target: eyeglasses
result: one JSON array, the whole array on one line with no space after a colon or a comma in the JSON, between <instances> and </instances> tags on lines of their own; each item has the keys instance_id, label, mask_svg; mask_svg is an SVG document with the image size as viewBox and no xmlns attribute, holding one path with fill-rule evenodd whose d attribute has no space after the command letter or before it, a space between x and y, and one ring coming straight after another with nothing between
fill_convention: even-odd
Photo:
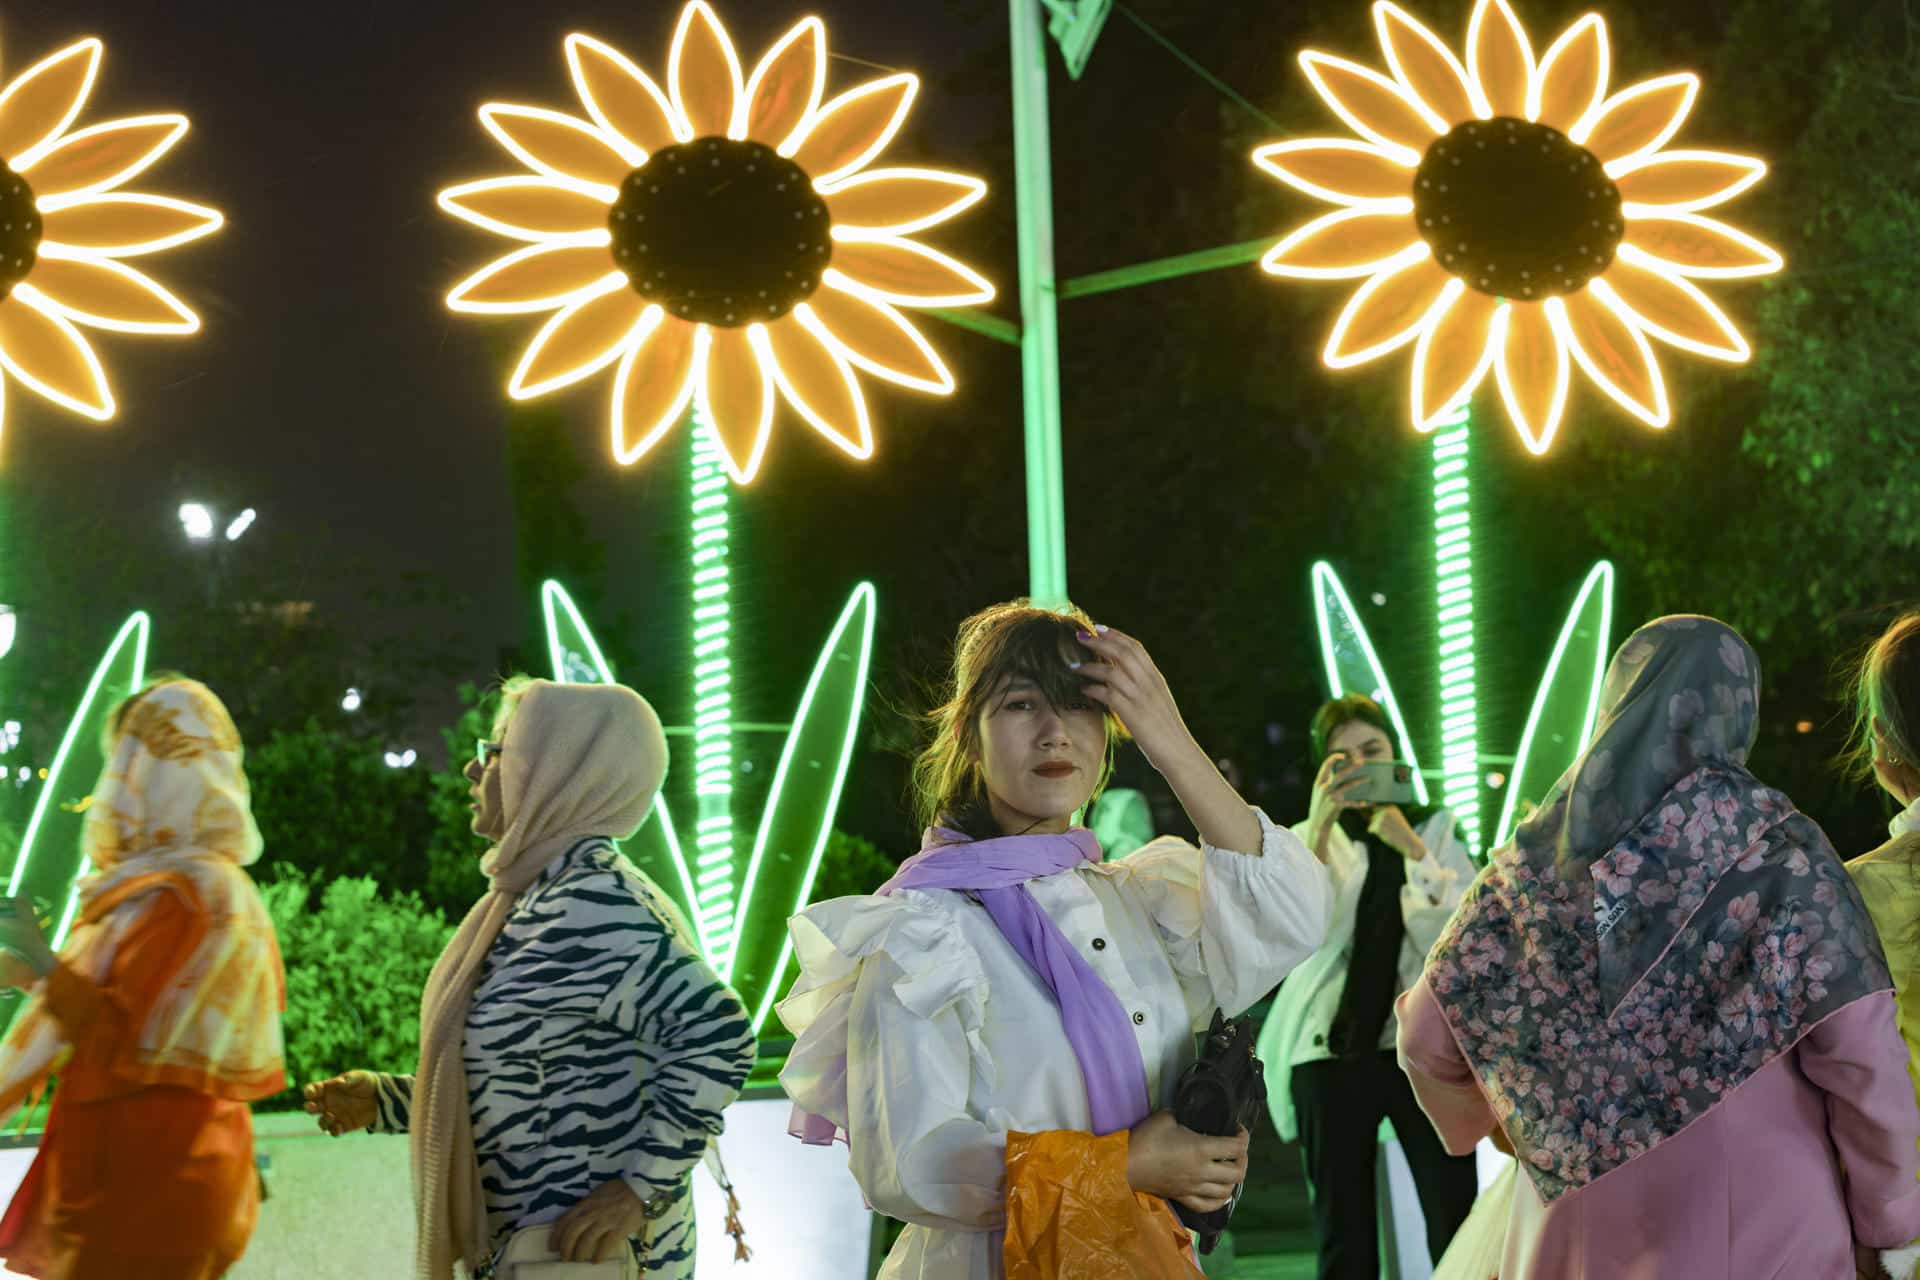
<instances>
[{"instance_id":1,"label":"eyeglasses","mask_svg":"<svg viewBox=\"0 0 1920 1280\"><path fill-rule=\"evenodd\" d=\"M492 759L503 752L504 748L502 743L491 741L481 738L477 742L475 759L480 768L485 769Z\"/></svg>"}]
</instances>

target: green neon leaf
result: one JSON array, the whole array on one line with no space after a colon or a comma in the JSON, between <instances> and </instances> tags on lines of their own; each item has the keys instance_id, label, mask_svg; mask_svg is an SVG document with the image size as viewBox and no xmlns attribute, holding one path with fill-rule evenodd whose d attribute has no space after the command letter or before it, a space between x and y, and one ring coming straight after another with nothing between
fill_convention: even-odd
<instances>
[{"instance_id":1,"label":"green neon leaf","mask_svg":"<svg viewBox=\"0 0 1920 1280\"><path fill-rule=\"evenodd\" d=\"M663 789L648 820L621 848L628 858L669 896L692 923L703 952L711 955L712 949L706 931L693 911L696 895ZM612 669L573 600L557 581L547 580L540 591L553 679L565 683L615 683Z\"/></svg>"},{"instance_id":2,"label":"green neon leaf","mask_svg":"<svg viewBox=\"0 0 1920 1280\"><path fill-rule=\"evenodd\" d=\"M854 590L826 642L801 699L774 778L746 872L735 920L736 947L727 977L752 1013L756 1034L779 995L792 952L785 920L806 904L817 873L850 762L868 680L876 611L875 587L863 582ZM759 902L766 904L757 916L752 913Z\"/></svg>"},{"instance_id":3,"label":"green neon leaf","mask_svg":"<svg viewBox=\"0 0 1920 1280\"><path fill-rule=\"evenodd\" d=\"M1312 565L1311 576L1317 628L1327 686L1333 698L1356 692L1379 701L1393 725L1405 760L1413 767L1417 803L1429 804L1427 786L1417 758L1415 747L1379 657L1335 570L1325 561Z\"/></svg>"},{"instance_id":4,"label":"green neon leaf","mask_svg":"<svg viewBox=\"0 0 1920 1280\"><path fill-rule=\"evenodd\" d=\"M82 841L84 813L80 807L107 761L101 742L108 712L144 682L150 627L148 614L136 611L123 623L92 674L55 755L31 815L8 880L7 895L28 897L39 917L56 921L51 940L56 949L64 943L77 907L76 881L86 870ZM10 1022L20 1003L17 993L9 992L0 1005L0 1019Z\"/></svg>"},{"instance_id":5,"label":"green neon leaf","mask_svg":"<svg viewBox=\"0 0 1920 1280\"><path fill-rule=\"evenodd\" d=\"M1591 569L1568 614L1535 695L1515 757L1493 847L1504 844L1511 835L1521 801L1537 805L1589 743L1597 719L1601 687L1609 654L1614 568L1603 560Z\"/></svg>"}]
</instances>

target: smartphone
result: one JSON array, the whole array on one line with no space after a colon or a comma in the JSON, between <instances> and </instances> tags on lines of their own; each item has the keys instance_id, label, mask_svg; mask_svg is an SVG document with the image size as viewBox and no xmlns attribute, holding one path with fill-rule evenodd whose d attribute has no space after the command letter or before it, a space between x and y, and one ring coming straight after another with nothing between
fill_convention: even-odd
<instances>
[{"instance_id":1,"label":"smartphone","mask_svg":"<svg viewBox=\"0 0 1920 1280\"><path fill-rule=\"evenodd\" d=\"M1373 805L1401 805L1413 803L1416 797L1413 765L1402 761L1369 761L1359 765L1360 777L1352 786L1348 794L1351 799Z\"/></svg>"}]
</instances>

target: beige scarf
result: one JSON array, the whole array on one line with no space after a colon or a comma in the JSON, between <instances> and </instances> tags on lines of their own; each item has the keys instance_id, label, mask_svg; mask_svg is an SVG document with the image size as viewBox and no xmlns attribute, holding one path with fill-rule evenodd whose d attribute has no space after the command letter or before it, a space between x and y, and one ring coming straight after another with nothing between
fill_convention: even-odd
<instances>
[{"instance_id":1,"label":"beige scarf","mask_svg":"<svg viewBox=\"0 0 1920 1280\"><path fill-rule=\"evenodd\" d=\"M562 685L537 680L523 696L506 729L499 764L507 832L481 861L492 889L473 906L438 960L422 997L420 1057L412 1096L410 1139L417 1222L416 1280L449 1280L457 1257L472 1274L490 1253L486 1206L473 1139L470 1101L462 1051L466 1016L488 952L518 898L552 860L588 835L624 839L638 829L650 811L667 768L669 750L657 716L643 698L623 685Z\"/></svg>"}]
</instances>

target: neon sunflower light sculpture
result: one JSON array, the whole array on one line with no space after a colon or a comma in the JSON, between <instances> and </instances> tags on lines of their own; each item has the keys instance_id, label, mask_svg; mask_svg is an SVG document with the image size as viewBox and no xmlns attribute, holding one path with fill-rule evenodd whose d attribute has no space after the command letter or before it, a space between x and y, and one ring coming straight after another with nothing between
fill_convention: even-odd
<instances>
[{"instance_id":1,"label":"neon sunflower light sculpture","mask_svg":"<svg viewBox=\"0 0 1920 1280\"><path fill-rule=\"evenodd\" d=\"M1298 59L1318 94L1359 138L1310 138L1267 144L1253 153L1259 167L1306 194L1343 206L1298 228L1267 252L1262 266L1281 277L1362 280L1336 319L1321 358L1329 367L1346 369L1412 344L1411 411L1416 427L1431 431L1493 371L1508 414L1531 452L1546 453L1566 410L1573 365L1632 415L1657 428L1672 416L1652 338L1683 352L1728 362L1746 361L1751 349L1732 321L1695 281L1757 276L1780 269L1780 255L1751 236L1706 213L1751 187L1766 171L1759 159L1716 151L1667 149L1694 105L1700 81L1689 73L1663 75L1608 94L1610 55L1605 22L1595 13L1577 20L1538 58L1507 0L1478 0L1468 27L1465 63L1414 17L1384 0L1372 10L1388 73L1310 49Z\"/></svg>"},{"instance_id":2,"label":"neon sunflower light sculpture","mask_svg":"<svg viewBox=\"0 0 1920 1280\"><path fill-rule=\"evenodd\" d=\"M874 445L868 407L856 370L920 391L947 395L955 381L933 346L900 308L959 307L991 300L994 288L970 267L914 238L979 201L986 188L979 179L935 169L869 167L900 130L918 89L910 73L878 77L824 101L827 35L817 17L791 27L748 75L713 8L697 0L682 10L667 62L666 89L611 46L579 33L565 38L566 58L585 118L533 107L487 104L479 112L484 127L533 173L458 184L439 193L441 208L479 227L529 243L483 267L451 290L448 306L471 314L551 314L529 343L507 387L516 400L539 396L614 366L610 436L616 461L630 465L661 441L698 397L735 483L752 481L763 463L779 398L836 447L856 458L870 458Z\"/></svg>"},{"instance_id":3,"label":"neon sunflower light sculpture","mask_svg":"<svg viewBox=\"0 0 1920 1280\"><path fill-rule=\"evenodd\" d=\"M158 282L120 259L160 252L212 233L224 222L218 211L178 199L118 190L162 157L187 132L188 120L179 114L142 115L73 128L97 78L105 46L99 39L87 37L43 59L11 79L0 93L0 368L13 380L60 406L98 422L112 418L117 410L103 364L80 327L139 334L188 334L200 327L196 314Z\"/></svg>"}]
</instances>

